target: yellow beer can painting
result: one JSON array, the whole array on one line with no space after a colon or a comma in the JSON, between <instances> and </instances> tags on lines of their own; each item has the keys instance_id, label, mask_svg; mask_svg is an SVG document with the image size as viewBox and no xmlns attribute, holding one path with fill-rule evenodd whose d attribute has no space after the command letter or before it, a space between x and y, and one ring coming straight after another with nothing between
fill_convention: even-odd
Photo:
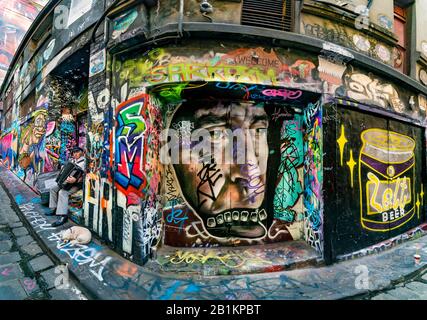
<instances>
[{"instance_id":1,"label":"yellow beer can painting","mask_svg":"<svg viewBox=\"0 0 427 320\"><path fill-rule=\"evenodd\" d=\"M369 129L362 133L361 138L363 143L360 154L359 168L359 172L361 223L364 228L371 231L384 232L398 228L412 219L415 213L414 185L415 177L415 157L414 152L416 145L415 141L410 137L394 132L381 129Z\"/></svg>"}]
</instances>

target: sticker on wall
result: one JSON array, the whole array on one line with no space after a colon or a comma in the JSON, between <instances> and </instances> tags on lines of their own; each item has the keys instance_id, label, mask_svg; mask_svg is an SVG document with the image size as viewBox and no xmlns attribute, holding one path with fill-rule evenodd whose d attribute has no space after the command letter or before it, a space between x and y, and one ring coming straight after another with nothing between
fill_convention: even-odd
<instances>
[{"instance_id":1,"label":"sticker on wall","mask_svg":"<svg viewBox=\"0 0 427 320\"><path fill-rule=\"evenodd\" d=\"M321 79L326 81L329 83L336 85L341 85L342 83L342 78L346 69L346 65L341 63L335 63L326 58L319 56L319 67L318 65L319 76Z\"/></svg>"},{"instance_id":2,"label":"sticker on wall","mask_svg":"<svg viewBox=\"0 0 427 320\"><path fill-rule=\"evenodd\" d=\"M397 68L401 68L403 64L404 60L404 53L399 48L395 47L394 49L393 47L393 53L394 67Z\"/></svg>"},{"instance_id":3,"label":"sticker on wall","mask_svg":"<svg viewBox=\"0 0 427 320\"><path fill-rule=\"evenodd\" d=\"M382 27L389 30L392 30L393 26L393 21L388 17L382 14L378 15L378 24Z\"/></svg>"},{"instance_id":4,"label":"sticker on wall","mask_svg":"<svg viewBox=\"0 0 427 320\"><path fill-rule=\"evenodd\" d=\"M366 52L370 50L371 46L371 45L368 39L362 36L355 34L353 37L353 41L356 47L362 51Z\"/></svg>"},{"instance_id":5,"label":"sticker on wall","mask_svg":"<svg viewBox=\"0 0 427 320\"><path fill-rule=\"evenodd\" d=\"M377 44L375 50L376 53L379 58L384 62L390 62L391 58L391 52L388 48L383 45L379 44Z\"/></svg>"},{"instance_id":6,"label":"sticker on wall","mask_svg":"<svg viewBox=\"0 0 427 320\"><path fill-rule=\"evenodd\" d=\"M106 54L105 49L104 49L91 56L90 59L90 67L89 76L91 77L96 75L100 73L105 69L106 61Z\"/></svg>"},{"instance_id":7,"label":"sticker on wall","mask_svg":"<svg viewBox=\"0 0 427 320\"><path fill-rule=\"evenodd\" d=\"M354 59L354 56L346 49L339 45L333 43L325 42L323 44L323 51L329 51L338 54L342 55L342 56L350 59Z\"/></svg>"},{"instance_id":8,"label":"sticker on wall","mask_svg":"<svg viewBox=\"0 0 427 320\"><path fill-rule=\"evenodd\" d=\"M420 81L422 84L427 86L427 73L426 69L421 69L419 73L419 77Z\"/></svg>"}]
</instances>

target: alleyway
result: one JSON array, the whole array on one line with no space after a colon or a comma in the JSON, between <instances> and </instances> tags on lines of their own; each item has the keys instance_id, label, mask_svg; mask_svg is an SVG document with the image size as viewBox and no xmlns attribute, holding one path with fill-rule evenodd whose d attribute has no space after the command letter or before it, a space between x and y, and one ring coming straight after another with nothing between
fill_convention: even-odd
<instances>
[{"instance_id":1,"label":"alleyway","mask_svg":"<svg viewBox=\"0 0 427 320\"><path fill-rule=\"evenodd\" d=\"M186 277L166 275L162 271L154 272L125 260L96 239L86 248L58 248L57 235L58 230L49 227L50 220L43 217L44 208L38 203L39 198L11 172L0 168L1 175L0 190L0 300L15 299L63 299L68 300L87 299L80 289L99 299L186 300L190 299L213 300L262 300L266 299L281 300L318 300L354 299L361 300L420 299L427 300L427 236L420 236L382 252L328 266L322 266L311 268L300 268L288 271L211 277ZM49 257L51 255L63 264L68 263L68 267L78 279L80 291L71 281L70 288L62 288L61 268ZM417 252L422 256L420 264L416 265L412 256ZM365 279L361 278L364 268L367 272ZM41 244L35 241L35 237L42 240ZM7 192L3 189L2 185L7 185ZM29 219L23 222L20 218Z\"/></svg>"},{"instance_id":2,"label":"alleyway","mask_svg":"<svg viewBox=\"0 0 427 320\"><path fill-rule=\"evenodd\" d=\"M69 278L69 284L68 289L64 283L65 276L60 271L66 268L59 266L54 263L32 237L30 232L20 219L13 208L9 197L2 187L0 187L0 300L37 300L41 299L64 300L81 300L86 298Z\"/></svg>"}]
</instances>

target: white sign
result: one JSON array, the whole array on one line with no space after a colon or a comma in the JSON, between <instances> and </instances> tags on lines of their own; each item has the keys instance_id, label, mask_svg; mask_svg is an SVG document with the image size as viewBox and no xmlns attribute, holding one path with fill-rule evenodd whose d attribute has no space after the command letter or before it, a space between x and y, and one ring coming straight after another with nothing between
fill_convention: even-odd
<instances>
[{"instance_id":1,"label":"white sign","mask_svg":"<svg viewBox=\"0 0 427 320\"><path fill-rule=\"evenodd\" d=\"M333 52L341 55L351 59L354 59L354 57L349 51L342 47L332 43L327 42L323 43L323 50L325 50Z\"/></svg>"}]
</instances>

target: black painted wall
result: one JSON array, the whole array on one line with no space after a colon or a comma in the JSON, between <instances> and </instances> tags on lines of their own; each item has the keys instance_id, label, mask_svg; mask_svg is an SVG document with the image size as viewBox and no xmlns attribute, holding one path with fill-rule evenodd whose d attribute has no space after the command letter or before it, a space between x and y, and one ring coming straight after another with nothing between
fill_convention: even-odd
<instances>
[{"instance_id":1,"label":"black painted wall","mask_svg":"<svg viewBox=\"0 0 427 320\"><path fill-rule=\"evenodd\" d=\"M325 261L330 262L336 260L337 256L348 254L373 245L401 234L425 222L425 160L423 156L424 142L424 129L410 124L355 110L342 105L331 104L325 107L325 194Z\"/></svg>"}]
</instances>

